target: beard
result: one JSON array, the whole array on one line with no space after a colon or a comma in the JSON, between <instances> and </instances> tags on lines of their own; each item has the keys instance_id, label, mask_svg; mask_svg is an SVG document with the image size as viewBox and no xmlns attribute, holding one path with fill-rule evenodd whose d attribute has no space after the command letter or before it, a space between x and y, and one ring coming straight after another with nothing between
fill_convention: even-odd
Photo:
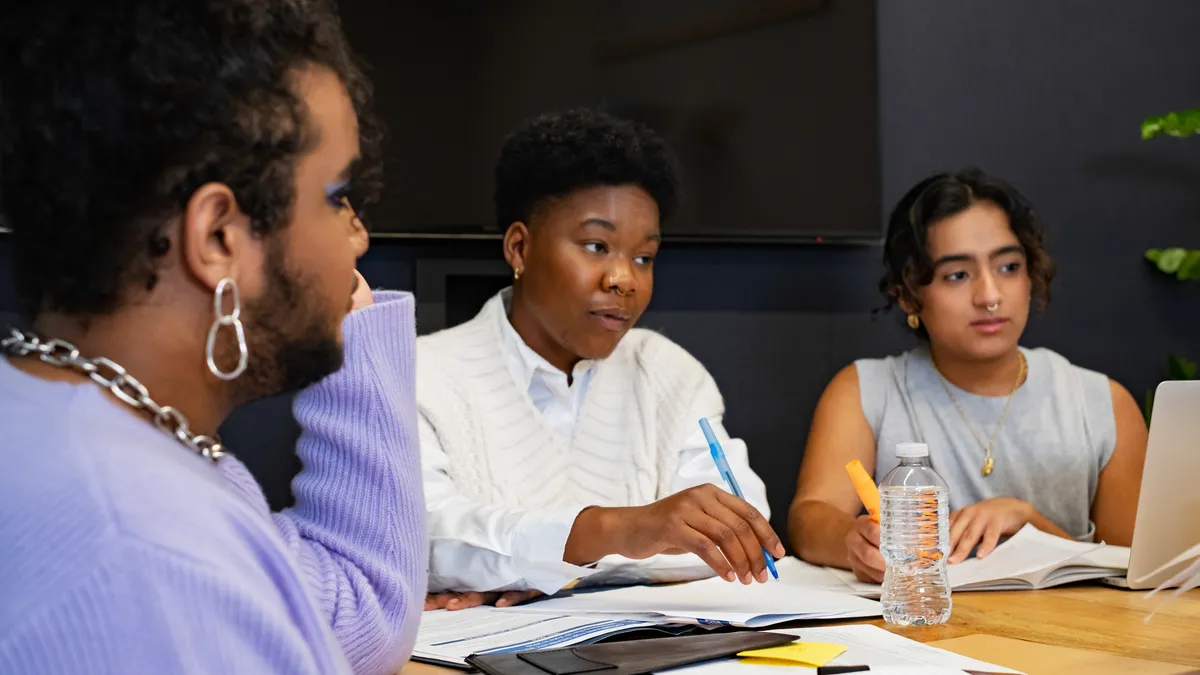
<instances>
[{"instance_id":1,"label":"beard","mask_svg":"<svg viewBox=\"0 0 1200 675\"><path fill-rule=\"evenodd\" d=\"M313 284L305 279L304 275L289 269L280 246L270 246L265 261L266 290L260 298L246 303L243 313L248 354L247 369L232 384L234 402L239 405L257 399L300 390L316 383L340 369L344 358L343 348L338 336L338 325L326 308L328 304ZM219 363L236 363L236 344L229 340L223 343L225 353Z\"/></svg>"}]
</instances>

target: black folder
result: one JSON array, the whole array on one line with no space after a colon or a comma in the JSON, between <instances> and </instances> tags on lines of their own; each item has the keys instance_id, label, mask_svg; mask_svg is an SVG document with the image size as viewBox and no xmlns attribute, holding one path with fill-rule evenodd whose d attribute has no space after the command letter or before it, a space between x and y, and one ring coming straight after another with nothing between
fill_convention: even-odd
<instances>
[{"instance_id":1,"label":"black folder","mask_svg":"<svg viewBox=\"0 0 1200 675\"><path fill-rule=\"evenodd\" d=\"M742 651L772 647L796 641L796 637L780 633L762 632L736 632L728 633L635 640L537 651L472 655L466 658L468 664L489 675L641 675L666 669L734 655Z\"/></svg>"}]
</instances>

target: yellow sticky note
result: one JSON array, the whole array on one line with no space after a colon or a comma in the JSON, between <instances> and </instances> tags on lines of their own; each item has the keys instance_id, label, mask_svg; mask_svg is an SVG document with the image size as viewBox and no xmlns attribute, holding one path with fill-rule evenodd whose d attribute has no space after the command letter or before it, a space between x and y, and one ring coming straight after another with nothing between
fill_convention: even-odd
<instances>
[{"instance_id":1,"label":"yellow sticky note","mask_svg":"<svg viewBox=\"0 0 1200 675\"><path fill-rule=\"evenodd\" d=\"M807 642L795 642L786 645L770 648L744 651L737 654L740 657L757 659L768 660L776 662L780 665L803 665L813 667L823 666L847 650L845 646L836 644Z\"/></svg>"}]
</instances>

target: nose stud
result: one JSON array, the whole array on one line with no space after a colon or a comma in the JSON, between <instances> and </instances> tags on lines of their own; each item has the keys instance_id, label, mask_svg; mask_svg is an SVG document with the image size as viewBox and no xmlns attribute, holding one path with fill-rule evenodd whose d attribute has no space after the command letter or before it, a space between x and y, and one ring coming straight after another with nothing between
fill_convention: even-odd
<instances>
[{"instance_id":1,"label":"nose stud","mask_svg":"<svg viewBox=\"0 0 1200 675\"><path fill-rule=\"evenodd\" d=\"M606 290L610 290L620 297L627 297L633 295L635 291L632 289L626 291L621 289L615 276L611 276L606 279Z\"/></svg>"}]
</instances>

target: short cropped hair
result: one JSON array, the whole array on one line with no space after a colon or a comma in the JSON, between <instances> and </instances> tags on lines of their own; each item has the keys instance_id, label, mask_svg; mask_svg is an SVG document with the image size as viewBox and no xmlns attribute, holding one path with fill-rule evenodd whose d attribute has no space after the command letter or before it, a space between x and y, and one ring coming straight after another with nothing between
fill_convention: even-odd
<instances>
[{"instance_id":1,"label":"short cropped hair","mask_svg":"<svg viewBox=\"0 0 1200 675\"><path fill-rule=\"evenodd\" d=\"M497 223L501 230L518 221L528 222L533 212L547 200L598 185L636 185L645 190L657 204L661 223L667 221L677 207L681 183L677 159L663 139L644 124L618 118L597 110L575 109L564 112L541 115L528 121L504 141L495 170L495 204Z\"/></svg>"}]
</instances>

